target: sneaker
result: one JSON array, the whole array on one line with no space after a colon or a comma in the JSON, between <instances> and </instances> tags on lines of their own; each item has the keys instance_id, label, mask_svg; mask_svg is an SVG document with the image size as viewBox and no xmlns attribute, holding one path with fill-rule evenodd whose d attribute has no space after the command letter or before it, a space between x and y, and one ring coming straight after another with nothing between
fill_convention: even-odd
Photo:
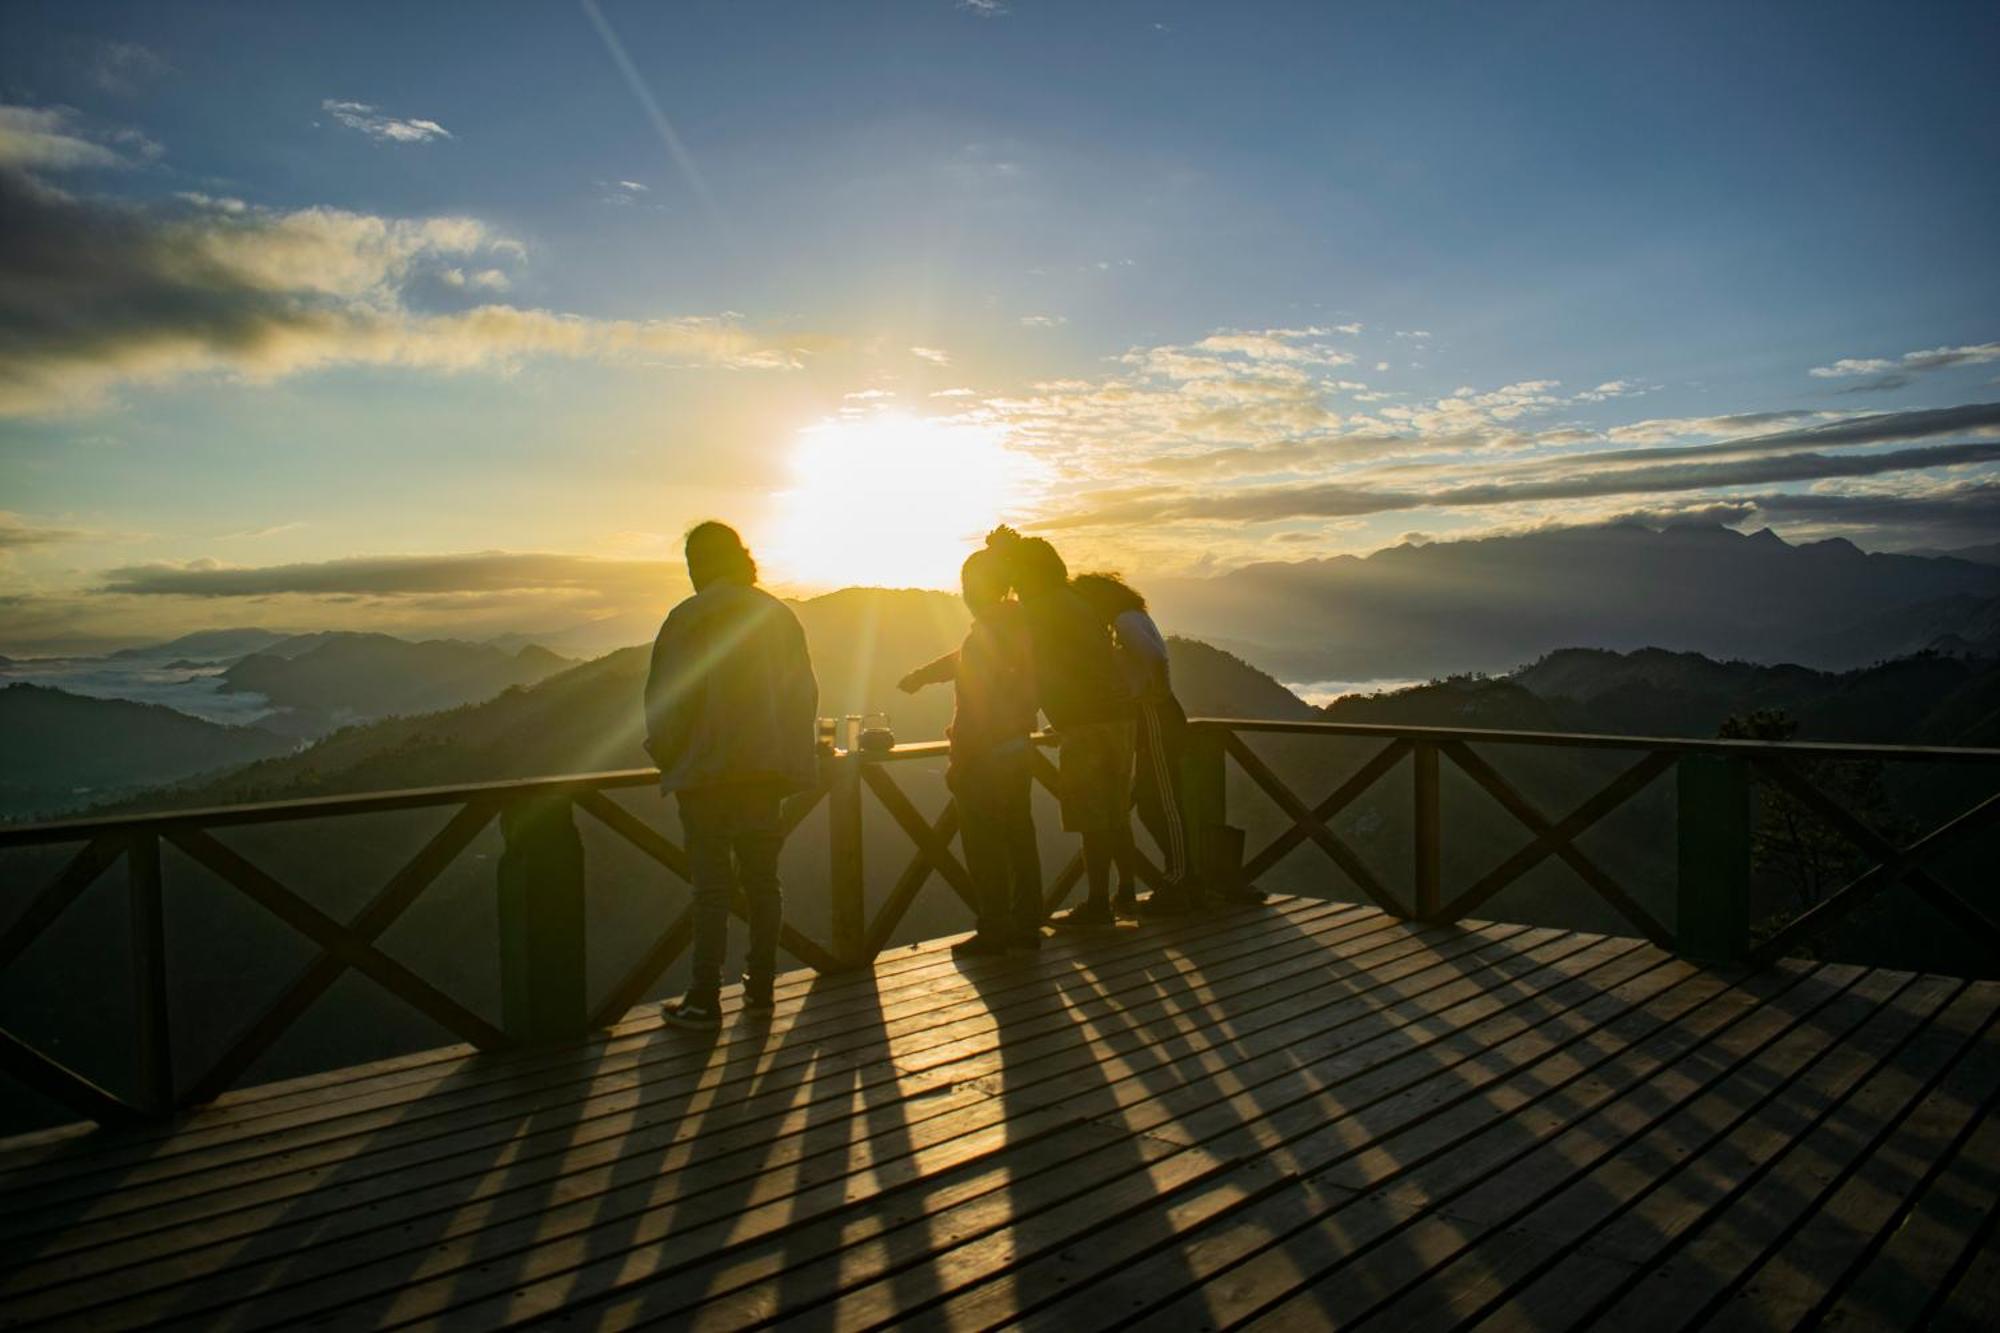
<instances>
[{"instance_id":1,"label":"sneaker","mask_svg":"<svg viewBox=\"0 0 2000 1333\"><path fill-rule=\"evenodd\" d=\"M955 957L982 956L990 956L1002 954L1006 951L1007 943L1002 937L984 932L978 932L953 944L950 949Z\"/></svg>"},{"instance_id":2,"label":"sneaker","mask_svg":"<svg viewBox=\"0 0 2000 1333\"><path fill-rule=\"evenodd\" d=\"M1117 889L1112 900L1112 910L1116 916L1135 917L1138 901L1132 885L1124 884Z\"/></svg>"},{"instance_id":3,"label":"sneaker","mask_svg":"<svg viewBox=\"0 0 2000 1333\"><path fill-rule=\"evenodd\" d=\"M775 1004L773 979L767 977L761 979L745 974L742 978L742 1002L745 1013L767 1015L773 1011Z\"/></svg>"},{"instance_id":4,"label":"sneaker","mask_svg":"<svg viewBox=\"0 0 2000 1333\"><path fill-rule=\"evenodd\" d=\"M713 1030L719 1028L721 1019L719 1000L714 992L690 991L679 1000L662 1003L662 1016L667 1022L692 1029Z\"/></svg>"},{"instance_id":5,"label":"sneaker","mask_svg":"<svg viewBox=\"0 0 2000 1333\"><path fill-rule=\"evenodd\" d=\"M1099 927L1115 925L1116 920L1111 904L1103 900L1090 900L1079 906L1056 914L1051 920L1051 924L1061 927Z\"/></svg>"}]
</instances>

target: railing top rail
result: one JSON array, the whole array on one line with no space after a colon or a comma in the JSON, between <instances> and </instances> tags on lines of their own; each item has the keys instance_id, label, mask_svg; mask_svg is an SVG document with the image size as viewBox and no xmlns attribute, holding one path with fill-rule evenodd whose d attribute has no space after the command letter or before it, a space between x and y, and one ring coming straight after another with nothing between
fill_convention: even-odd
<instances>
[{"instance_id":1,"label":"railing top rail","mask_svg":"<svg viewBox=\"0 0 2000 1333\"><path fill-rule=\"evenodd\" d=\"M79 818L0 827L0 848L87 840L101 836L179 828L239 826L456 805L484 799L505 802L560 792L644 787L658 782L657 768L628 769L92 818ZM1203 717L1191 720L1193 725L1242 732L1621 750L1647 750L1679 754L1792 755L1800 758L1900 762L2000 763L2000 748L1749 741L1373 724ZM895 762L940 757L949 752L947 741L902 743L887 751L861 752L864 763Z\"/></svg>"},{"instance_id":2,"label":"railing top rail","mask_svg":"<svg viewBox=\"0 0 2000 1333\"><path fill-rule=\"evenodd\" d=\"M0 848L86 840L106 835L196 827L215 828L366 814L431 807L462 805L479 800L512 801L544 794L643 787L657 784L660 774L655 767L595 772L200 808L179 809L95 818L88 817L0 827ZM908 761L943 756L950 750L947 741L903 743L888 751L861 752L865 763Z\"/></svg>"},{"instance_id":3,"label":"railing top rail","mask_svg":"<svg viewBox=\"0 0 2000 1333\"><path fill-rule=\"evenodd\" d=\"M1465 742L1728 755L1751 757L1759 755L1793 755L1801 758L1901 762L2000 763L2000 748L1717 739L1713 738L1655 737L1420 726L1202 717L1191 719L1191 724L1240 732L1303 734L1439 742Z\"/></svg>"}]
</instances>

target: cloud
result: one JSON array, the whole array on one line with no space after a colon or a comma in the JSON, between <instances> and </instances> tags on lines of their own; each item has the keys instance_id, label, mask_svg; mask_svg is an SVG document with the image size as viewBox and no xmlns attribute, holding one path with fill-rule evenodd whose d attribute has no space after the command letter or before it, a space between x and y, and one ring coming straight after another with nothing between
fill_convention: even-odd
<instances>
[{"instance_id":1,"label":"cloud","mask_svg":"<svg viewBox=\"0 0 2000 1333\"><path fill-rule=\"evenodd\" d=\"M319 597L407 598L424 596L552 591L621 594L668 587L684 580L679 562L598 559L560 554L485 551L475 553L354 558L270 566L231 566L212 561L140 564L106 571L96 592L140 597L257 598L296 595Z\"/></svg>"},{"instance_id":2,"label":"cloud","mask_svg":"<svg viewBox=\"0 0 2000 1333\"><path fill-rule=\"evenodd\" d=\"M115 168L132 165L129 158L85 132L75 111L61 106L40 108L15 105L0 105L0 169L60 171L87 168ZM157 146L142 137L129 132L112 136L139 150L141 156L157 155Z\"/></svg>"},{"instance_id":3,"label":"cloud","mask_svg":"<svg viewBox=\"0 0 2000 1333\"><path fill-rule=\"evenodd\" d=\"M393 219L320 207L280 213L227 201L192 201L149 207L71 196L17 173L0 171L0 415L45 412L90 405L121 384L159 385L194 374L226 374L256 383L336 365L371 365L447 371L506 368L535 356L749 369L795 367L796 354L726 320L702 316L618 321L501 305L430 314L409 308L403 291L418 275L439 273L480 257L515 262L524 254L519 245L471 218ZM467 285L496 290L505 276L491 267L471 270Z\"/></svg>"},{"instance_id":4,"label":"cloud","mask_svg":"<svg viewBox=\"0 0 2000 1333\"><path fill-rule=\"evenodd\" d=\"M976 392L968 387L952 387L932 392L928 397L935 398L970 398L976 396Z\"/></svg>"},{"instance_id":5,"label":"cloud","mask_svg":"<svg viewBox=\"0 0 2000 1333\"><path fill-rule=\"evenodd\" d=\"M940 366L950 365L950 357L948 352L941 349L919 346L913 346L908 349L914 356Z\"/></svg>"},{"instance_id":6,"label":"cloud","mask_svg":"<svg viewBox=\"0 0 2000 1333\"><path fill-rule=\"evenodd\" d=\"M379 142L418 143L455 137L441 125L433 120L395 117L380 113L373 105L356 101L325 99L320 105L339 125L359 132Z\"/></svg>"},{"instance_id":7,"label":"cloud","mask_svg":"<svg viewBox=\"0 0 2000 1333\"><path fill-rule=\"evenodd\" d=\"M55 545L82 539L87 534L79 530L37 525L18 513L0 510L0 555L13 551Z\"/></svg>"},{"instance_id":8,"label":"cloud","mask_svg":"<svg viewBox=\"0 0 2000 1333\"><path fill-rule=\"evenodd\" d=\"M1067 317L1062 315L1028 314L1020 317L1019 323L1025 327L1042 328L1057 327L1068 323Z\"/></svg>"},{"instance_id":9,"label":"cloud","mask_svg":"<svg viewBox=\"0 0 2000 1333\"><path fill-rule=\"evenodd\" d=\"M956 8L984 19L994 19L1009 14L1010 10L1004 0L956 0Z\"/></svg>"},{"instance_id":10,"label":"cloud","mask_svg":"<svg viewBox=\"0 0 2000 1333\"><path fill-rule=\"evenodd\" d=\"M503 270L490 268L469 273L459 267L442 270L439 276L446 284L455 287L494 291L506 291L511 285L511 281Z\"/></svg>"},{"instance_id":11,"label":"cloud","mask_svg":"<svg viewBox=\"0 0 2000 1333\"><path fill-rule=\"evenodd\" d=\"M1897 358L1843 358L1830 364L1811 368L1807 374L1817 378L1845 378L1865 376L1883 376L1865 388L1894 388L1908 383L1913 374L1971 364L1982 364L2000 361L2000 341L1983 344L1937 348L1908 352Z\"/></svg>"},{"instance_id":12,"label":"cloud","mask_svg":"<svg viewBox=\"0 0 2000 1333\"><path fill-rule=\"evenodd\" d=\"M172 67L163 57L141 44L130 42L107 42L99 49L89 71L90 80L103 91L120 96L133 96L142 87L172 72Z\"/></svg>"},{"instance_id":13,"label":"cloud","mask_svg":"<svg viewBox=\"0 0 2000 1333\"><path fill-rule=\"evenodd\" d=\"M1808 453L1697 463L1674 462L1611 472L1585 468L1572 475L1478 482L1437 490L1397 491L1336 483L1247 487L1123 496L1041 522L1042 528L1072 528L1198 519L1260 523L1293 518L1351 517L1424 508L1450 508L1672 492L1868 476L1931 468L2000 462L2000 443L1966 443L1869 454L1833 456Z\"/></svg>"},{"instance_id":14,"label":"cloud","mask_svg":"<svg viewBox=\"0 0 2000 1333\"><path fill-rule=\"evenodd\" d=\"M629 193L649 193L649 187L642 183L630 180L621 179L614 182L618 188Z\"/></svg>"}]
</instances>

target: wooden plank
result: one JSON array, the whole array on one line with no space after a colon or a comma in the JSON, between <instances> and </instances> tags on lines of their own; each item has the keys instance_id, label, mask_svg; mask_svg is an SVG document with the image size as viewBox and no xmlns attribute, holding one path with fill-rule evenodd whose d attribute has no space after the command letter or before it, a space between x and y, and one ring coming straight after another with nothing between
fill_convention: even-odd
<instances>
[{"instance_id":1,"label":"wooden plank","mask_svg":"<svg viewBox=\"0 0 2000 1333\"><path fill-rule=\"evenodd\" d=\"M1445 1271L1443 1281L1456 1284L1457 1314L1498 1328L1530 1326L1549 1319L1597 1319L1625 1288L1676 1250L1678 1241L1752 1172L1843 1098L1889 1060L1951 996L1952 988L1893 974L1869 973L1835 1009L1861 1009L1859 1023L1822 1018L1825 1027L1792 1034L1755 1068L1755 1081L1744 1087L1732 1079L1705 1093L1668 1103L1670 1113L1619 1139L1615 1155L1592 1149L1598 1139L1559 1141L1547 1162L1560 1173L1551 1187L1520 1189L1517 1182L1497 1182L1482 1196L1454 1198L1453 1218L1474 1218L1482 1225L1465 1229L1468 1241L1501 1227L1524 1225L1571 1248L1628 1261L1636 1267L1610 1287L1599 1285L1600 1271L1571 1271L1560 1259L1523 1270L1494 1270L1471 1255ZM1687 1289L1705 1298L1702 1279L1683 1273ZM1424 1308L1420 1294L1407 1297L1406 1313Z\"/></svg>"},{"instance_id":2,"label":"wooden plank","mask_svg":"<svg viewBox=\"0 0 2000 1333\"><path fill-rule=\"evenodd\" d=\"M481 1048L496 1048L509 1044L500 1031L403 966L359 938L240 855L200 829L178 829L167 835L172 843L293 928L455 1034Z\"/></svg>"},{"instance_id":3,"label":"wooden plank","mask_svg":"<svg viewBox=\"0 0 2000 1333\"><path fill-rule=\"evenodd\" d=\"M63 867L0 934L0 969L7 967L86 889L126 852L127 842L122 836L106 833L93 838L76 852Z\"/></svg>"},{"instance_id":4,"label":"wooden plank","mask_svg":"<svg viewBox=\"0 0 2000 1333\"><path fill-rule=\"evenodd\" d=\"M233 1158L242 1163L242 1178L217 1180L211 1172L198 1177L174 1176L159 1189L128 1185L116 1198L117 1207L144 1228L188 1230L196 1217L170 1202L189 1185L212 1186L197 1203L218 1198L237 1203L248 1195L280 1199L315 1185L318 1173L335 1163L352 1158L356 1145L353 1133L326 1144L320 1152L308 1152L306 1147L281 1143L260 1146L283 1152L289 1171L275 1174L263 1165L264 1155ZM401 1149L382 1142L381 1132L363 1124L356 1131L369 1133L361 1143L393 1188L408 1179L408 1171L436 1159L448 1148L465 1149L487 1141L498 1131L501 1141L518 1130L518 1121L512 1115L496 1116L490 1128L466 1127L478 1131L468 1136L463 1128L456 1140L427 1135ZM558 1147L584 1142L592 1122L605 1127L597 1133L615 1137L629 1130L629 1111L638 1104L639 1078L614 1073L589 1083L587 1101L596 1103L596 1114L588 1119L573 1119ZM813 1043L780 1048L776 1066L744 1068L742 1061L720 1066L684 1095L712 1101L725 1098L731 1085L756 1073L761 1086L779 1093L797 1080L780 1078L782 1067L837 1054L842 1046ZM962 1032L990 1031L994 1012L1005 1012L1004 996L992 998L993 1011L978 998L960 996L961 1003L945 1015L933 1012L922 1041L907 1043L915 1054L960 1042L964 1051ZM1325 914L1328 928L1344 935L1387 926L1369 914L1329 909ZM863 1032L857 1038L852 1017L837 1020L845 1044L864 1050L875 1039ZM549 1109L561 1104L529 1085L511 1088L513 1098L533 1097L538 1105ZM1131 974L1144 979L1158 960L1128 959ZM1320 961L1311 954L1312 937L1305 939L1297 966L1310 969ZM1074 1027L1059 1006L1048 1020L1059 1031ZM652 1071L645 1071L645 1086L660 1086ZM390 1123L400 1128L410 1118L406 1115ZM948 1023L942 1022L954 1013L964 1015ZM355 1174L353 1165L343 1168L350 1177ZM1013 1019L1017 1027L1023 1015L1016 1014ZM1255 938L1249 946L1255 955Z\"/></svg>"},{"instance_id":5,"label":"wooden plank","mask_svg":"<svg viewBox=\"0 0 2000 1333\"><path fill-rule=\"evenodd\" d=\"M1474 1105L1353 1144L1334 1137L1321 1148L1326 1164L1311 1173L1321 1185L1345 1189L1378 1205L1357 1214L1348 1208L1292 1219L1265 1232L1225 1228L1177 1238L1181 1253L1203 1273L1230 1275L1196 1293L1154 1288L1144 1309L1149 1318L1171 1327L1199 1317L1234 1323L1267 1312L1284 1296L1298 1293L1328 1266L1376 1254L1424 1213L1540 1155L1548 1143L1607 1113L1656 1103L1661 1088L1695 1091L1715 1086L1847 996L1859 970L1822 969L1819 977L1775 978L1776 1001L1734 1009L1723 1005L1704 1009L1719 1024L1709 1027L1672 1024L1638 1047L1639 1060L1613 1077L1584 1078L1560 1061L1533 1082L1546 1081L1523 1105ZM1319 1235L1339 1238L1331 1252L1315 1242ZM1319 1307L1301 1302L1297 1309L1303 1318ZM1413 1193L1407 1187L1420 1179L1425 1187Z\"/></svg>"},{"instance_id":6,"label":"wooden plank","mask_svg":"<svg viewBox=\"0 0 2000 1333\"><path fill-rule=\"evenodd\" d=\"M1748 1153L1732 1188L1683 1229L1672 1234L1653 1266L1629 1279L1622 1297L1606 1307L1623 1328L1650 1329L1677 1327L1682 1319L1717 1328L1741 1328L1746 1317L1786 1314L1781 1286L1773 1303L1736 1299L1737 1290L1753 1268L1774 1252L1870 1159L1884 1138L1902 1128L1906 1116L1939 1085L1990 1024L1993 1014L1960 991L1854 1085L1777 1139L1777 1151L1759 1158ZM1806 1257L1808 1271L1790 1276L1819 1290L1854 1252L1837 1248L1835 1228L1820 1228L1815 1236L1829 1247ZM1981 1091L1990 1091L2000 1072L1988 1067ZM1672 1275L1661 1272L1666 1262L1675 1266Z\"/></svg>"},{"instance_id":7,"label":"wooden plank","mask_svg":"<svg viewBox=\"0 0 2000 1333\"><path fill-rule=\"evenodd\" d=\"M1249 776L1343 872L1358 887L1383 910L1397 916L1408 916L1407 910L1393 898L1375 875L1351 848L1318 819L1262 759L1233 733L1225 737L1225 747Z\"/></svg>"},{"instance_id":8,"label":"wooden plank","mask_svg":"<svg viewBox=\"0 0 2000 1333\"><path fill-rule=\"evenodd\" d=\"M434 1089L443 1074L458 1088L483 1079L500 1080L516 1071L595 1062L603 1053L595 1042L572 1053L529 1050L482 1055L475 1074L462 1068L475 1048L464 1045L431 1049L350 1069L314 1074L231 1092L204 1111L197 1126L166 1129L130 1128L115 1138L78 1138L70 1127L0 1140L0 1193L26 1180L65 1178L152 1159L160 1154L152 1145L169 1138L178 1143L243 1133L251 1121L282 1125L343 1114L351 1100L402 1087L414 1098ZM947 940L932 940L881 959L868 974L821 976L805 971L780 974L776 990L781 1007L811 992L818 1017L831 1017L842 995L864 995L875 1005L907 989L933 993L937 978L958 972ZM1145 927L1145 937L1166 948L1183 936L1212 934L1210 920L1162 923ZM663 1026L657 1014L647 1013L622 1023L604 1042L627 1045L644 1040ZM1041 958L1056 964L1091 946L1087 937L1050 939ZM1321 899L1279 899L1273 904L1279 913L1324 911ZM739 1038L726 1028L716 1043L722 1048ZM784 1018L759 1038L783 1031Z\"/></svg>"},{"instance_id":9,"label":"wooden plank","mask_svg":"<svg viewBox=\"0 0 2000 1333\"><path fill-rule=\"evenodd\" d=\"M477 802L456 812L383 886L350 922L347 928L360 940L373 943L495 817L496 807ZM250 1024L222 1056L191 1086L186 1099L195 1105L208 1102L230 1087L345 971L348 965L339 955L324 951L295 978L272 1007Z\"/></svg>"},{"instance_id":10,"label":"wooden plank","mask_svg":"<svg viewBox=\"0 0 2000 1333\"><path fill-rule=\"evenodd\" d=\"M565 1279L562 1285L565 1290L575 1291L576 1287L575 1282ZM1009 1069L1009 1084L1010 1090L1014 1085L1013 1064L1010 1058ZM621 1273L628 1272L632 1261L628 1260L617 1270ZM1066 1083L1072 1082L1076 1076L1074 1072L1064 1076L1062 1081ZM675 1253L682 1249L678 1240L673 1248ZM1230 1011L1233 1015L1241 1012L1241 1010L1233 1006ZM404 1313L408 1312L407 1307L401 1307ZM698 1250L707 1248L705 1246L699 1246ZM646 1261L650 1266L651 1261L649 1257ZM493 1313L489 1311L488 1317Z\"/></svg>"},{"instance_id":11,"label":"wooden plank","mask_svg":"<svg viewBox=\"0 0 2000 1333\"><path fill-rule=\"evenodd\" d=\"M1966 1126L1967 1132L1957 1153L1940 1155L1922 1188L1905 1197L1903 1212L1878 1234L1879 1249L1865 1257L1858 1271L1844 1287L1829 1291L1830 1303L1809 1313L1830 1328L1912 1326L1935 1295L1951 1291L1950 1275L1976 1241L1982 1219L2000 1205L2000 1116L1990 1104Z\"/></svg>"},{"instance_id":12,"label":"wooden plank","mask_svg":"<svg viewBox=\"0 0 2000 1333\"><path fill-rule=\"evenodd\" d=\"M466 1068L446 1067L444 1090L455 1103L498 1106L525 1094L547 1099L553 1090L644 1065L647 1079L672 1078L774 1039L807 1053L826 1049L829 1038L852 1039L857 1013L878 1021L965 1005L968 997L938 988L936 977L957 975L959 965L941 949L924 966L904 972L902 984L882 993L831 983L829 1002L782 1015L767 1027L726 1031L712 1047L661 1046L656 1038L662 1026L656 1015L602 1047L504 1058ZM0 1195L14 1204L89 1196L92 1177L117 1179L128 1198L136 1188L207 1169L220 1160L251 1160L380 1130L373 1112L392 1111L397 1125L412 1125L425 1118L412 1114L416 1103L435 1113L441 1091L433 1074L431 1080L307 1104L276 1118L258 1117L246 1125L210 1113L173 1137L171 1150L146 1138L129 1149L92 1154L80 1161L11 1172L0 1181ZM1346 906L1299 899L1287 920L1253 919L1250 927L1213 946L1206 940L1204 924L1189 921L1145 929L1145 936L1168 948L1184 941L1209 953L1253 942L1266 934L1323 920L1386 927L1387 921ZM1039 988L1036 971L1024 970L987 996L993 1006ZM1041 956L1045 966L1061 967L1086 945L1055 941ZM1151 965L1154 961L1140 954L1099 971L1102 976ZM0 1234L11 1234L5 1210L0 1210ZM212 1149L231 1153L218 1160ZM910 997L890 1007L896 995Z\"/></svg>"},{"instance_id":13,"label":"wooden plank","mask_svg":"<svg viewBox=\"0 0 2000 1333\"><path fill-rule=\"evenodd\" d=\"M1927 1089L1907 1103L1908 1113L1901 1123L1890 1122L1850 1158L1838 1177L1818 1187L1818 1163L1840 1158L1840 1148L1797 1143L1770 1178L1734 1203L1720 1224L1742 1229L1749 1210L1763 1208L1759 1229L1805 1198L1796 1221L1781 1237L1769 1240L1753 1269L1746 1264L1740 1284L1742 1299L1717 1310L1711 1321L1718 1327L1809 1325L1818 1322L1850 1280L1892 1237L1949 1164L1970 1168L1957 1157L1993 1110L2000 1093L2000 1052L1992 1048L1993 1006L1965 994L1926 1035L1941 1034L1955 1023L1970 1029L1954 1064L1941 1066ZM1884 1322L1909 1323L1922 1311L1924 1298L1913 1295L1903 1311ZM1688 1252L1700 1251L1706 1271L1718 1271L1707 1236ZM1899 1078L1914 1073L1907 1050L1894 1071ZM1874 1088L1875 1114L1894 1115L1882 1102L1883 1088ZM1859 1119L1859 1097L1839 1114L1850 1120Z\"/></svg>"},{"instance_id":14,"label":"wooden plank","mask_svg":"<svg viewBox=\"0 0 2000 1333\"><path fill-rule=\"evenodd\" d=\"M772 1148L767 1135L759 1135L757 1141L745 1146L746 1168L756 1177L772 1174L767 1155ZM606 1218L607 1202L601 1199L580 1198L569 1211L576 1212L581 1221L601 1227L613 1226ZM392 1228L384 1238L390 1254L399 1255L408 1251L407 1233ZM525 1219L535 1235L546 1237L554 1224L548 1214L540 1213ZM639 1198L650 1201L660 1197L661 1187L649 1168L648 1175L638 1193ZM689 1183L684 1178L669 1196L676 1200L675 1207L684 1207L688 1196ZM1056 1035L1073 1048L1077 1044L1075 1022L1070 1022ZM844 1134L832 1150L843 1163L851 1146ZM476 1247L475 1253L490 1258L495 1252L494 1244L487 1240ZM721 1200L725 1216L737 1207L738 1196L732 1194ZM295 1264L287 1272L287 1284L296 1283L301 1269ZM462 1290L467 1279L459 1279L456 1284L446 1283L443 1291ZM727 1182L710 1181L711 1188L720 1187ZM1257 974L1250 970L1245 973L1253 982ZM994 1102L995 1111L1004 1111L1004 1105ZM1232 1005L1230 1012L1238 1015L1242 1010ZM1068 1080L1076 1077L1073 1071L1062 1076ZM702 1169L689 1167L699 1178ZM398 1305L399 1309L408 1310L408 1305ZM399 1301L409 1298L406 1291ZM1111 1006L1106 1006L1107 1011L1116 1012ZM799 1108L793 1107L794 1114L799 1114ZM456 1213L460 1210L455 1207L450 1212ZM786 1103L794 1100L786 1096ZM521 1276L517 1269L514 1277Z\"/></svg>"}]
</instances>

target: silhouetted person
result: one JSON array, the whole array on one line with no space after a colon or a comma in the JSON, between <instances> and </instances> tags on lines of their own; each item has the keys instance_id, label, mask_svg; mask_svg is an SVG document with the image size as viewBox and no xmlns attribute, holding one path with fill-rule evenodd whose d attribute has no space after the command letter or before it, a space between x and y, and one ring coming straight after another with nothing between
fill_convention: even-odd
<instances>
[{"instance_id":1,"label":"silhouetted person","mask_svg":"<svg viewBox=\"0 0 2000 1333\"><path fill-rule=\"evenodd\" d=\"M1071 584L1111 628L1136 708L1136 758L1135 795L1141 820L1163 853L1167 886L1136 905L1142 914L1179 914L1197 904L1198 886L1189 871L1189 844L1181 784L1181 769L1187 729L1186 713L1172 690L1167 641L1147 611L1145 599L1116 574L1092 573L1076 576ZM1120 898L1130 899L1129 867L1121 866Z\"/></svg>"},{"instance_id":2,"label":"silhouetted person","mask_svg":"<svg viewBox=\"0 0 2000 1333\"><path fill-rule=\"evenodd\" d=\"M1055 918L1062 925L1110 925L1116 921L1110 895L1112 870L1122 846L1128 841L1134 747L1134 710L1107 626L1070 584L1066 566L1052 545L1042 538L1024 538L1004 527L988 538L988 546L1001 552L1021 604L1030 642L1036 691L1041 708L1059 734L1060 762L1059 796L1064 828L1081 834L1088 886L1087 901Z\"/></svg>"},{"instance_id":3,"label":"silhouetted person","mask_svg":"<svg viewBox=\"0 0 2000 1333\"><path fill-rule=\"evenodd\" d=\"M719 1023L719 990L732 896L741 889L750 930L744 996L747 1011L770 1010L782 911L777 862L783 838L779 807L785 796L818 780L814 727L818 693L803 630L787 606L755 586L757 566L736 532L722 523L704 522L689 531L684 549L694 594L672 610L655 641L645 693L647 748L660 769L662 790L678 795L693 890L693 944L690 988L682 999L662 1007L667 1020L710 1029Z\"/></svg>"},{"instance_id":4,"label":"silhouetted person","mask_svg":"<svg viewBox=\"0 0 2000 1333\"><path fill-rule=\"evenodd\" d=\"M966 559L961 570L962 596L975 618L960 648L904 676L898 686L911 694L928 684L955 681L954 715L948 731L951 747L946 781L957 801L967 865L977 890L977 933L953 946L955 955L978 955L1040 948L1043 908L1041 867L1031 808L1032 776L1030 739L1036 713L1029 644L1020 604L1008 598L1009 576L998 553L983 548Z\"/></svg>"}]
</instances>

